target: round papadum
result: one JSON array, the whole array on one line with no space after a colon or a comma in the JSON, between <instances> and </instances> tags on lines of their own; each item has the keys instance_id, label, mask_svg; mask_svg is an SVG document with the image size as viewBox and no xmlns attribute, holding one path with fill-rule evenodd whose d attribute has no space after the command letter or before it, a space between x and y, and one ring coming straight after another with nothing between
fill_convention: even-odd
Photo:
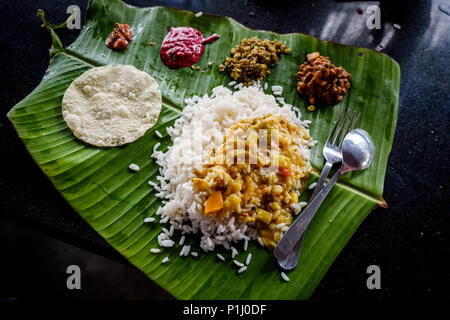
<instances>
[{"instance_id":1,"label":"round papadum","mask_svg":"<svg viewBox=\"0 0 450 320\"><path fill-rule=\"evenodd\" d=\"M64 119L76 137L90 144L97 146L118 146L135 141L156 123L162 106L161 94L158 88L158 84L155 79L145 72L141 71L130 65L117 65L92 68L73 81L65 93L62 102L62 113Z\"/></svg>"}]
</instances>

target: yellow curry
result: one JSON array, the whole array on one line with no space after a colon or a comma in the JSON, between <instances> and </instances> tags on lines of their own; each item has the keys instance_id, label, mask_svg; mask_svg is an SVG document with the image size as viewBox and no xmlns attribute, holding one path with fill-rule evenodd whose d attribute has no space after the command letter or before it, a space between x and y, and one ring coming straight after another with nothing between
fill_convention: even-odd
<instances>
[{"instance_id":1,"label":"yellow curry","mask_svg":"<svg viewBox=\"0 0 450 320\"><path fill-rule=\"evenodd\" d=\"M255 226L265 246L269 248L273 248L292 221L293 212L292 205L298 202L298 197L311 170L311 166L303 154L304 150L312 140L307 130L300 126L294 125L281 116L268 115L260 118L244 119L234 124L227 130L225 138L219 148L214 151L206 165L195 172L197 177L193 179L194 188L196 192L203 192L206 196L204 206L204 215L213 216L224 221L229 221L233 216L237 220L244 221Z\"/></svg>"}]
</instances>

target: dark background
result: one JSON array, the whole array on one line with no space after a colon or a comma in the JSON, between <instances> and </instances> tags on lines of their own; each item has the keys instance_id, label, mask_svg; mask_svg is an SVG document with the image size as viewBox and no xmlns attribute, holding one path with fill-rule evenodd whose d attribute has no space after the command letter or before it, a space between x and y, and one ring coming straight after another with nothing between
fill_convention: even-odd
<instances>
[{"instance_id":1,"label":"dark background","mask_svg":"<svg viewBox=\"0 0 450 320\"><path fill-rule=\"evenodd\" d=\"M138 6L165 5L231 16L249 27L280 32L299 32L311 34L323 40L329 40L371 48L383 46L382 51L394 58L402 68L399 113L396 134L386 176L384 196L389 209L376 208L363 223L333 264L311 298L316 300L342 298L375 299L426 297L449 297L450 250L448 197L449 193L449 122L450 2L445 0L360 2L352 1L242 1L147 1L127 0L131 4ZM66 9L71 4L80 5L83 20L87 0L9 1L1 0L2 21L0 28L0 106L0 293L0 298L12 299L21 298L147 298L162 299L171 297L139 271L132 267L116 252L68 206L30 157L6 117L6 113L38 85L48 65L49 35L35 15L38 8L45 9L47 19L56 24L67 18ZM71 264L80 265L82 272L82 291L69 291L66 287L66 267ZM373 263L381 267L383 289L369 291L366 286L366 268ZM371 4L380 4L382 16L382 30L368 30L366 8ZM58 33L66 46L78 36L79 30L59 29ZM393 24L401 25L401 30L393 29Z\"/></svg>"}]
</instances>

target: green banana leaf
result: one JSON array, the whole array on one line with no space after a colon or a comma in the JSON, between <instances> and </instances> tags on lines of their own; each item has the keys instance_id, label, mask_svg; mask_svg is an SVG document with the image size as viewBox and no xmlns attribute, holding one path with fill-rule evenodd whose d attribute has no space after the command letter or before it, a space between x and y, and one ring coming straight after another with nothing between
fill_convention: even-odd
<instances>
[{"instance_id":1,"label":"green banana leaf","mask_svg":"<svg viewBox=\"0 0 450 320\"><path fill-rule=\"evenodd\" d=\"M376 205L385 205L382 195L386 167L396 125L400 75L399 65L386 55L370 50L325 41L303 34L278 34L248 29L230 18L203 14L199 19L191 12L161 7L139 8L129 6L118 0L90 0L83 29L74 43L64 49L55 32L51 31L53 43L50 64L42 81L37 88L9 112L8 116L31 155L66 200L107 242L150 278L174 296L181 299L304 299L310 296L336 257L360 224ZM219 262L213 254L206 254L198 247L199 237L192 236L188 239L200 257L179 257L180 246L163 250L160 254L150 254L150 248L158 246L157 237L163 227L160 223L143 224L144 217L154 216L160 202L148 184L148 180L156 181L159 166L149 157L156 142L162 142L160 149L165 151L170 142L165 130L180 115L185 97L210 93L215 86L226 85L231 80L227 74L218 72L218 66L240 40L252 36L282 40L292 50L291 54L283 56L265 83L284 86L283 95L287 102L300 107L303 119L311 119L310 133L320 143L313 149L311 161L318 174L323 166L322 147L341 109L351 109L362 112L360 127L369 132L375 144L376 154L372 167L366 171L347 175L335 186L313 220L307 232L298 268L288 274L290 282L283 281L272 254L253 243L249 245L248 252L244 253L239 243L237 260L244 261L249 251L254 256L246 272L238 275L227 250L217 250L226 257L226 262ZM86 144L74 137L61 116L61 103L64 92L73 80L91 67L109 64L130 64L152 75L159 83L163 98L163 107L158 123L139 140L126 146L115 148L97 148ZM308 102L296 93L296 72L308 52L319 51L337 65L341 65L353 75L352 88L340 104L311 112L307 111ZM186 68L171 70L162 64L159 55L159 47L170 26L191 26L197 28L206 36L217 32L220 36L219 40L207 46L199 64L201 70ZM105 46L105 40L116 22L129 23L134 29L133 39L125 51L116 53ZM134 174L128 168L129 163L137 163L142 169ZM305 191L301 199L308 200L311 191ZM155 129L164 134L163 140L156 137ZM168 255L169 263L161 264L161 260ZM310 180L318 179L315 173Z\"/></svg>"}]
</instances>

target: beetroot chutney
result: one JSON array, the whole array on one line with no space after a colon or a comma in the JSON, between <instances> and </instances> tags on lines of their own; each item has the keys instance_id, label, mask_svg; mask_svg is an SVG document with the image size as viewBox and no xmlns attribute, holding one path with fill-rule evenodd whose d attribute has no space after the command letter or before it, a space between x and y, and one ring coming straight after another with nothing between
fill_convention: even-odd
<instances>
[{"instance_id":1,"label":"beetroot chutney","mask_svg":"<svg viewBox=\"0 0 450 320\"><path fill-rule=\"evenodd\" d=\"M175 28L169 28L169 32L166 36L161 46L160 53L161 59L165 65L172 69L183 67L188 67L198 62L204 50L204 45L207 43L211 43L220 38L219 35L215 34L207 38L203 38L202 33L197 29L190 27L177 27Z\"/></svg>"}]
</instances>

